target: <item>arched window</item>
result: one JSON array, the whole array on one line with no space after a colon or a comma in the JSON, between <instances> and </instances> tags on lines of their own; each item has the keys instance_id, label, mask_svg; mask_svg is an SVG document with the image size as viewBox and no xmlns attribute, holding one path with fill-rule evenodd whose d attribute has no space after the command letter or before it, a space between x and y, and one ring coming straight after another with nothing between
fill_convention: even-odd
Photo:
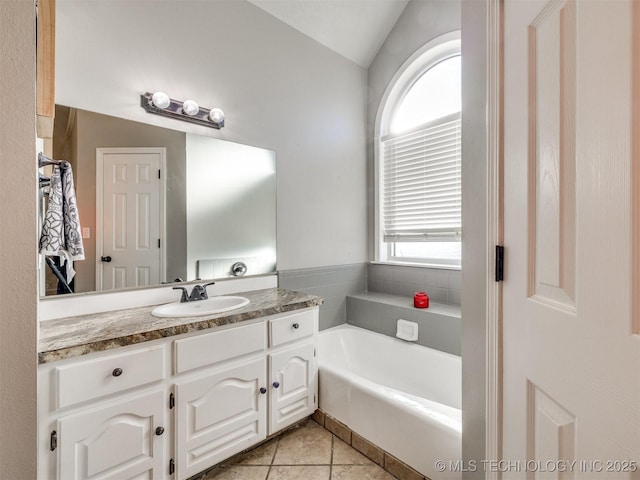
<instances>
[{"instance_id":1,"label":"arched window","mask_svg":"<svg viewBox=\"0 0 640 480\"><path fill-rule=\"evenodd\" d=\"M378 135L377 144L377 231L377 260L395 262L459 266L461 257L461 67L459 31L435 39L418 52L399 70L383 98L377 122Z\"/></svg>"}]
</instances>

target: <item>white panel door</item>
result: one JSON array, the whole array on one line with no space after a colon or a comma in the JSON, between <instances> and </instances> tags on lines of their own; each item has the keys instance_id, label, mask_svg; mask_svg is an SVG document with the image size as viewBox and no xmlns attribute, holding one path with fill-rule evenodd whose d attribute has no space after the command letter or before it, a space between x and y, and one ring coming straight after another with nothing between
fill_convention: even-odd
<instances>
[{"instance_id":1,"label":"white panel door","mask_svg":"<svg viewBox=\"0 0 640 480\"><path fill-rule=\"evenodd\" d=\"M262 357L242 364L216 370L208 374L195 377L190 380L178 382L175 387L176 403L176 450L177 478L185 479L253 445L266 437L266 359Z\"/></svg>"},{"instance_id":2,"label":"white panel door","mask_svg":"<svg viewBox=\"0 0 640 480\"><path fill-rule=\"evenodd\" d=\"M145 395L128 397L124 401L60 418L58 422L59 454L59 479L68 480L100 479L105 480L146 479L163 478L169 460L164 458L164 444L169 434L156 428L166 429L166 397L162 389Z\"/></svg>"},{"instance_id":3,"label":"white panel door","mask_svg":"<svg viewBox=\"0 0 640 480\"><path fill-rule=\"evenodd\" d=\"M313 343L307 343L286 349L269 355L271 387L270 398L270 413L269 434L274 433L313 413L317 407L317 372L315 352L315 347Z\"/></svg>"},{"instance_id":4,"label":"white panel door","mask_svg":"<svg viewBox=\"0 0 640 480\"><path fill-rule=\"evenodd\" d=\"M638 111L639 92L632 88L632 66L640 54L640 45L631 46L633 30L640 28L631 0L506 0L504 6L504 219L506 258L503 313L503 479L520 478L604 478L637 479L640 459L640 338L633 331L632 288L640 272L630 268L638 243L632 228L632 184L633 160L632 110Z\"/></svg>"},{"instance_id":5,"label":"white panel door","mask_svg":"<svg viewBox=\"0 0 640 480\"><path fill-rule=\"evenodd\" d=\"M163 191L159 172L164 168L165 156L165 148L99 148L97 152L97 203L98 207L96 236L97 253L96 290L107 290L158 284L164 280L162 233L164 218Z\"/></svg>"}]
</instances>

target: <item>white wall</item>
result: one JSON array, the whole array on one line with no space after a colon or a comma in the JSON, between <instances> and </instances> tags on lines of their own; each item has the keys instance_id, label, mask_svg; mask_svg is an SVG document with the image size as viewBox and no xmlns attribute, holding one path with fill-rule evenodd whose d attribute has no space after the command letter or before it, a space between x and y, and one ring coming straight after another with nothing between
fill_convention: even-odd
<instances>
[{"instance_id":1,"label":"white wall","mask_svg":"<svg viewBox=\"0 0 640 480\"><path fill-rule=\"evenodd\" d=\"M0 477L10 479L31 479L36 477L37 426L36 422L37 304L36 245L36 167L35 144L35 43L34 5L32 0L2 0L0 4L0 103L0 158L2 169L0 180L0 305Z\"/></svg>"},{"instance_id":2,"label":"white wall","mask_svg":"<svg viewBox=\"0 0 640 480\"><path fill-rule=\"evenodd\" d=\"M366 204L366 70L322 46L244 0L129 2L60 0L58 4L56 96L57 103L274 150L277 154L278 195L277 202L278 268L282 270L361 262L367 259ZM180 101L191 97L205 107L221 107L226 113L226 126L220 131L148 114L138 105L140 92L162 90Z\"/></svg>"},{"instance_id":3,"label":"white wall","mask_svg":"<svg viewBox=\"0 0 640 480\"><path fill-rule=\"evenodd\" d=\"M473 460L479 465L481 460L485 459L486 404L487 302L487 258L490 247L487 243L487 179L488 175L487 116L487 3L474 0L462 0L462 49L463 69L462 92L463 107L462 130L462 161L463 223L464 239L462 247L462 320L463 438L462 453L466 462ZM478 478L480 474L467 472L464 479Z\"/></svg>"}]
</instances>

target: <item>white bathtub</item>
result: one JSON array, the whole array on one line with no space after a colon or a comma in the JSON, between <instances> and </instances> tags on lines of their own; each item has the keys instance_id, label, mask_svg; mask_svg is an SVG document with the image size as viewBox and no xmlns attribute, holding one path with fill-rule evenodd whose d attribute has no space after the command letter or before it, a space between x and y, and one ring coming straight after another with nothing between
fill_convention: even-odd
<instances>
[{"instance_id":1,"label":"white bathtub","mask_svg":"<svg viewBox=\"0 0 640 480\"><path fill-rule=\"evenodd\" d=\"M403 341L349 325L342 325L321 332L319 336L319 406L326 413L345 424L360 435L432 479L458 479L462 476L448 467L461 459L461 361L460 357ZM439 472L434 465L437 460L445 461L445 472Z\"/></svg>"}]
</instances>

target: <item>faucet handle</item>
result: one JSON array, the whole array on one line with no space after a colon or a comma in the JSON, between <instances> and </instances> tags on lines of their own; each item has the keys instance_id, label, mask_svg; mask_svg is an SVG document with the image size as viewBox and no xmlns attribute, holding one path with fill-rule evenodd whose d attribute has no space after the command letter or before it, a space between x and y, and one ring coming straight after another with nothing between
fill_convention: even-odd
<instances>
[{"instance_id":1,"label":"faucet handle","mask_svg":"<svg viewBox=\"0 0 640 480\"><path fill-rule=\"evenodd\" d=\"M183 303L188 302L190 301L188 293L186 288L184 287L172 287L172 289L177 290L182 290L182 292L180 302Z\"/></svg>"},{"instance_id":2,"label":"faucet handle","mask_svg":"<svg viewBox=\"0 0 640 480\"><path fill-rule=\"evenodd\" d=\"M205 299L208 298L207 286L213 285L217 282L212 281L205 284L203 286L204 291Z\"/></svg>"}]
</instances>

